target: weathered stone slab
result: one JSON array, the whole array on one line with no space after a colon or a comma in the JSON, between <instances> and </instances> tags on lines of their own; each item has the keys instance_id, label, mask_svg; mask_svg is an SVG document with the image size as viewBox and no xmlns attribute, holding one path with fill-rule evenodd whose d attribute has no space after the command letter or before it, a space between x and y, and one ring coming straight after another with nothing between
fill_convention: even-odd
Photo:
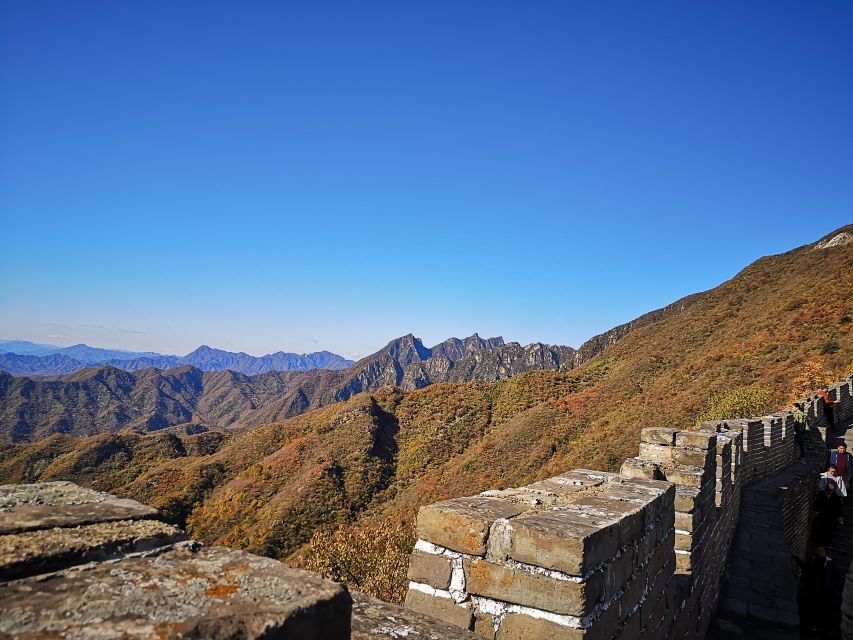
<instances>
[{"instance_id":1,"label":"weathered stone slab","mask_svg":"<svg viewBox=\"0 0 853 640\"><path fill-rule=\"evenodd\" d=\"M604 493L593 496L588 496L580 498L573 504L565 508L576 510L580 514L617 522L618 538L618 547L628 544L642 537L646 522L647 511L644 504L639 504L629 501L617 499Z\"/></svg>"},{"instance_id":2,"label":"weathered stone slab","mask_svg":"<svg viewBox=\"0 0 853 640\"><path fill-rule=\"evenodd\" d=\"M125 520L77 527L57 528L0 536L0 581L8 580L50 572L89 562L115 559L128 554L148 551L188 539L186 534L176 527L154 520L129 521Z\"/></svg>"},{"instance_id":3,"label":"weathered stone slab","mask_svg":"<svg viewBox=\"0 0 853 640\"><path fill-rule=\"evenodd\" d=\"M638 457L629 458L623 462L620 471L620 475L630 478L661 479L663 478L659 463Z\"/></svg>"},{"instance_id":4,"label":"weathered stone slab","mask_svg":"<svg viewBox=\"0 0 853 640\"><path fill-rule=\"evenodd\" d=\"M419 508L417 522L417 531L420 538L455 551L477 555L485 555L485 543L490 527L495 520L502 518L511 518L524 512L531 506L480 496L451 499Z\"/></svg>"},{"instance_id":5,"label":"weathered stone slab","mask_svg":"<svg viewBox=\"0 0 853 640\"><path fill-rule=\"evenodd\" d=\"M451 598L432 595L410 588L407 593L405 601L405 607L412 610L452 624L465 630L471 630L473 623L473 611L467 603L463 605L456 604Z\"/></svg>"},{"instance_id":6,"label":"weathered stone slab","mask_svg":"<svg viewBox=\"0 0 853 640\"><path fill-rule=\"evenodd\" d=\"M641 429L641 442L671 446L675 443L676 434L679 432L679 429L673 428L651 427Z\"/></svg>"},{"instance_id":7,"label":"weathered stone slab","mask_svg":"<svg viewBox=\"0 0 853 640\"><path fill-rule=\"evenodd\" d=\"M639 457L645 459L653 461L664 465L668 465L672 463L673 449L675 448L667 445L653 444L642 442L639 445Z\"/></svg>"},{"instance_id":8,"label":"weathered stone slab","mask_svg":"<svg viewBox=\"0 0 853 640\"><path fill-rule=\"evenodd\" d=\"M429 585L439 589L447 589L450 585L452 570L450 560L447 556L431 554L416 550L411 555L407 576L409 580Z\"/></svg>"},{"instance_id":9,"label":"weathered stone slab","mask_svg":"<svg viewBox=\"0 0 853 640\"><path fill-rule=\"evenodd\" d=\"M680 485L676 487L674 505L675 511L690 512L695 508L701 492L698 488L690 487Z\"/></svg>"},{"instance_id":10,"label":"weathered stone slab","mask_svg":"<svg viewBox=\"0 0 853 640\"><path fill-rule=\"evenodd\" d=\"M716 464L716 454L715 450L699 449L683 447L674 447L672 459L674 463L680 465L692 466L708 470Z\"/></svg>"},{"instance_id":11,"label":"weathered stone slab","mask_svg":"<svg viewBox=\"0 0 853 640\"><path fill-rule=\"evenodd\" d=\"M475 635L457 626L420 613L375 599L359 592L353 592L351 640L376 640L382 638L399 640L405 638L416 640L475 640Z\"/></svg>"},{"instance_id":12,"label":"weathered stone slab","mask_svg":"<svg viewBox=\"0 0 853 640\"><path fill-rule=\"evenodd\" d=\"M497 633L497 640L529 640L533 639L566 640L581 640L587 637L583 630L566 626L562 626L548 620L510 612L503 621Z\"/></svg>"},{"instance_id":13,"label":"weathered stone slab","mask_svg":"<svg viewBox=\"0 0 853 640\"><path fill-rule=\"evenodd\" d=\"M576 469L527 485L526 489L540 490L552 492L560 496L570 497L592 491L603 484L618 479L618 475L608 472L597 471L582 469Z\"/></svg>"},{"instance_id":14,"label":"weathered stone slab","mask_svg":"<svg viewBox=\"0 0 853 640\"><path fill-rule=\"evenodd\" d=\"M478 494L483 497L494 498L500 499L511 503L515 503L532 507L537 506L557 504L565 493L561 485L554 485L548 488L534 488L526 487L502 489L503 490L488 490Z\"/></svg>"},{"instance_id":15,"label":"weathered stone slab","mask_svg":"<svg viewBox=\"0 0 853 640\"><path fill-rule=\"evenodd\" d=\"M676 435L675 444L678 446L683 446L706 450L715 449L717 438L716 434L704 431L691 431L681 430Z\"/></svg>"},{"instance_id":16,"label":"weathered stone slab","mask_svg":"<svg viewBox=\"0 0 853 640\"><path fill-rule=\"evenodd\" d=\"M705 470L697 467L684 465L676 465L665 470L667 480L676 484L697 488L701 488L705 483L707 479Z\"/></svg>"},{"instance_id":17,"label":"weathered stone slab","mask_svg":"<svg viewBox=\"0 0 853 640\"><path fill-rule=\"evenodd\" d=\"M598 574L590 581L577 582L569 580L559 580L545 575L532 573L522 570L478 559L465 559L463 565L465 573L467 591L472 594L484 596L504 602L508 602L545 610L560 614L583 616L592 611L603 592L604 583L603 574Z\"/></svg>"},{"instance_id":18,"label":"weathered stone slab","mask_svg":"<svg viewBox=\"0 0 853 640\"><path fill-rule=\"evenodd\" d=\"M592 514L584 514L562 508L520 516L512 521L512 537L509 556L517 561L564 572L571 575L582 576L598 564L612 557L619 546L619 532L618 521L612 517L603 517Z\"/></svg>"},{"instance_id":19,"label":"weathered stone slab","mask_svg":"<svg viewBox=\"0 0 853 640\"><path fill-rule=\"evenodd\" d=\"M123 499L104 493L86 489L70 482L49 482L36 484L0 485L0 535L56 527L73 526L123 520L154 519L159 517L157 510L133 500Z\"/></svg>"},{"instance_id":20,"label":"weathered stone slab","mask_svg":"<svg viewBox=\"0 0 853 640\"><path fill-rule=\"evenodd\" d=\"M116 562L91 564L43 576L18 580L0 585L0 637L27 639L50 637L72 637L80 640L112 638L204 638L212 640L230 638L342 639L350 637L351 599L345 587L312 573L286 567L277 561L223 548L199 548L189 543L182 543L178 548L142 557L125 558Z\"/></svg>"}]
</instances>

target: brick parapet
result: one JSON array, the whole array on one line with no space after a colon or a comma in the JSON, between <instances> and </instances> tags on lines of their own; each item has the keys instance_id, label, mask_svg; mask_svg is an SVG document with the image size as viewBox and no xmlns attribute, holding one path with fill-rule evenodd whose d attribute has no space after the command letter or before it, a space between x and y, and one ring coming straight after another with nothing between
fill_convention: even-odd
<instances>
[{"instance_id":1,"label":"brick parapet","mask_svg":"<svg viewBox=\"0 0 853 640\"><path fill-rule=\"evenodd\" d=\"M618 474L578 470L520 488L489 492L421 508L418 519L418 541L410 569L409 606L472 630L478 635L501 640L526 637L612 639L703 638L715 612L740 515L743 490L787 469L800 457L792 412L783 411L764 416L704 422L698 430L642 428L638 456L625 461ZM800 475L796 486L779 488L773 503L779 526L779 538L790 552L801 554L807 538L810 482ZM803 400L812 429L803 434L807 450L824 453L826 445L826 426L822 403L816 396ZM837 420L853 416L853 379L849 378L830 388ZM433 572L424 571L424 554L435 558Z\"/></svg>"}]
</instances>

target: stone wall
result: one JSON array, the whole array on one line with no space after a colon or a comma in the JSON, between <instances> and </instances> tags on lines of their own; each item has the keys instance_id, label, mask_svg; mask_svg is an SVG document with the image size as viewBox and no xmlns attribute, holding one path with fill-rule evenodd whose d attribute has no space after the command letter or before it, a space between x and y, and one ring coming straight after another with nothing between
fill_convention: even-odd
<instances>
[{"instance_id":1,"label":"stone wall","mask_svg":"<svg viewBox=\"0 0 853 640\"><path fill-rule=\"evenodd\" d=\"M79 487L69 482L0 486L0 639L74 638L80 640L175 638L202 638L206 640L267 639L331 640L340 639L372 640L412 637L463 640L474 635L447 623L365 596L313 573L288 567L277 561L224 547L207 547L189 539L184 531L160 521L158 511L140 503Z\"/></svg>"},{"instance_id":2,"label":"stone wall","mask_svg":"<svg viewBox=\"0 0 853 640\"><path fill-rule=\"evenodd\" d=\"M779 587L786 590L796 580L789 554L802 555L808 536L810 499L817 465L825 451L826 426L822 403L815 397L805 399L806 412L814 428L804 436L814 455L808 465L792 465L799 457L792 413L703 423L698 431L669 428L643 428L638 457L625 461L618 475L579 469L517 489L488 491L476 496L453 499L424 507L418 512L418 540L410 562L407 606L473 631L479 636L501 640L530 637L603 639L703 638L717 607L723 580L738 526L742 499L759 500L770 509L776 533L765 547L783 557L782 570L791 578ZM831 388L837 421L853 416L852 378ZM772 480L788 471L786 485ZM745 493L744 488L754 485L757 491Z\"/></svg>"}]
</instances>

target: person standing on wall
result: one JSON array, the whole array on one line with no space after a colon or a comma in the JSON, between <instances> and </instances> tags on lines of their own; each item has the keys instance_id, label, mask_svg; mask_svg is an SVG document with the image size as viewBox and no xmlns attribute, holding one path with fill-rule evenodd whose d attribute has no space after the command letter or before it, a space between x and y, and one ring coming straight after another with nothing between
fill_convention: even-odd
<instances>
[{"instance_id":1,"label":"person standing on wall","mask_svg":"<svg viewBox=\"0 0 853 640\"><path fill-rule=\"evenodd\" d=\"M829 386L824 386L818 393L819 397L823 400L824 406L824 412L829 430L834 430L834 419L833 406L836 402L830 399L828 394Z\"/></svg>"},{"instance_id":2,"label":"person standing on wall","mask_svg":"<svg viewBox=\"0 0 853 640\"><path fill-rule=\"evenodd\" d=\"M830 464L827 471L821 474L818 484L818 489L823 490L827 481L834 481L838 487L836 492L842 499L847 497L847 493L845 479L838 474L836 466L834 464Z\"/></svg>"},{"instance_id":3,"label":"person standing on wall","mask_svg":"<svg viewBox=\"0 0 853 640\"><path fill-rule=\"evenodd\" d=\"M801 403L794 403L793 420L794 418L794 430L795 436L800 452L800 462L804 464L805 459L804 433L807 429L807 420Z\"/></svg>"},{"instance_id":4,"label":"person standing on wall","mask_svg":"<svg viewBox=\"0 0 853 640\"><path fill-rule=\"evenodd\" d=\"M843 478L844 482L849 486L850 482L851 472L853 472L853 459L846 449L846 443L839 443L836 450L830 451L828 458L825 465L827 469L831 466L835 466L837 471L837 475Z\"/></svg>"},{"instance_id":5,"label":"person standing on wall","mask_svg":"<svg viewBox=\"0 0 853 640\"><path fill-rule=\"evenodd\" d=\"M829 546L841 516L842 511L841 500L837 494L837 484L831 479L826 479L824 490L818 493L813 503L813 510L818 513L814 521L814 529L819 545Z\"/></svg>"}]
</instances>

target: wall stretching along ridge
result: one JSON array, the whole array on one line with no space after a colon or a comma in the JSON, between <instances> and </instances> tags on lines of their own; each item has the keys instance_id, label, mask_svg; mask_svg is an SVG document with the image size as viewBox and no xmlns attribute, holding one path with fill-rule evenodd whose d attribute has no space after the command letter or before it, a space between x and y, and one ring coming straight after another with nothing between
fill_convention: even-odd
<instances>
[{"instance_id":1,"label":"wall stretching along ridge","mask_svg":"<svg viewBox=\"0 0 853 640\"><path fill-rule=\"evenodd\" d=\"M822 404L815 395L804 400L812 429L806 436L810 465L792 465L799 457L792 413L785 411L762 417L705 422L698 431L663 428L643 428L638 457L626 460L618 474L578 469L519 488L487 491L479 495L452 499L420 508L417 524L418 539L410 561L406 606L471 630L483 637L505 640L537 637L572 640L704 638L722 591L726 591L720 606L727 614L796 627L796 568L785 564L792 552L802 558L809 535L810 503L817 471L815 462L825 454L826 430ZM748 525L761 512L743 514L744 527L738 527L742 504L761 504L776 528L764 540L764 552L777 554L770 558L783 573L777 587L787 617L774 616L760 600L739 599L736 588L721 589L728 560L749 551ZM830 389L837 421L853 416L853 376Z\"/></svg>"}]
</instances>

